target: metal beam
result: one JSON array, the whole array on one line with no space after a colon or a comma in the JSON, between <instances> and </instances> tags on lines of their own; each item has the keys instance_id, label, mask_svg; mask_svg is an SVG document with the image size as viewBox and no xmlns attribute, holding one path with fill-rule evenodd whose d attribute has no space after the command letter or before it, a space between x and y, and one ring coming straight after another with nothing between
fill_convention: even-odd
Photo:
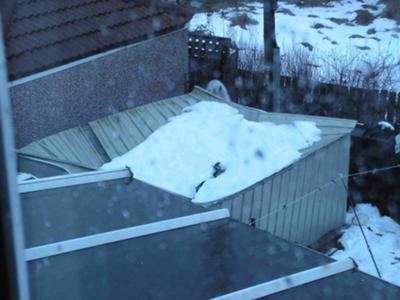
<instances>
[{"instance_id":1,"label":"metal beam","mask_svg":"<svg viewBox=\"0 0 400 300\"><path fill-rule=\"evenodd\" d=\"M356 267L352 259L346 259L344 260L336 261L331 263L296 273L273 280L224 295L213 298L218 300L229 299L235 300L255 299L268 296L277 293L318 280L340 273L353 269Z\"/></svg>"},{"instance_id":2,"label":"metal beam","mask_svg":"<svg viewBox=\"0 0 400 300\"><path fill-rule=\"evenodd\" d=\"M59 169L66 173L67 174L72 174L70 171L60 164L59 164L56 162L51 161L26 155L20 154L19 157L24 159L49 165Z\"/></svg>"},{"instance_id":3,"label":"metal beam","mask_svg":"<svg viewBox=\"0 0 400 300\"><path fill-rule=\"evenodd\" d=\"M35 180L31 180L23 182L19 184L19 193L26 193L57 188L91 183L103 181L107 181L124 178L129 178L133 176L130 170L126 168L126 169L107 171L102 170L100 171L87 172L75 174L50 177Z\"/></svg>"},{"instance_id":4,"label":"metal beam","mask_svg":"<svg viewBox=\"0 0 400 300\"><path fill-rule=\"evenodd\" d=\"M12 124L12 114L10 100L7 85L7 64L6 64L2 24L0 14L0 175L0 256L1 265L0 269L4 276L3 283L5 287L3 293L5 298L25 299L29 299L29 290L27 268L24 256L24 230L22 220L22 216L20 199L17 190L17 172L14 138Z\"/></svg>"},{"instance_id":5,"label":"metal beam","mask_svg":"<svg viewBox=\"0 0 400 300\"><path fill-rule=\"evenodd\" d=\"M107 244L125 240L163 232L208 222L214 221L230 217L229 209L219 209L177 218L165 220L161 221L118 230L78 238L26 249L25 252L25 257L26 261L30 261L56 255L89 248Z\"/></svg>"}]
</instances>

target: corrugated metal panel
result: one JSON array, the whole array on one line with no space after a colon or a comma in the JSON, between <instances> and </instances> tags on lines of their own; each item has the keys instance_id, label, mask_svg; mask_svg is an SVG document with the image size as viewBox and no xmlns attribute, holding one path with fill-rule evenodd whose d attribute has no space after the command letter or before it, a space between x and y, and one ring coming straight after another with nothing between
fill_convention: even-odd
<instances>
[{"instance_id":1,"label":"corrugated metal panel","mask_svg":"<svg viewBox=\"0 0 400 300\"><path fill-rule=\"evenodd\" d=\"M76 173L87 172L93 170L87 168L75 166L70 164L66 164L59 162L54 162L50 160L46 159L46 160L36 158L24 155L18 155L18 171L24 173L30 173L35 175L35 177L40 178L65 175Z\"/></svg>"},{"instance_id":2,"label":"corrugated metal panel","mask_svg":"<svg viewBox=\"0 0 400 300\"><path fill-rule=\"evenodd\" d=\"M296 183L295 200L294 199L295 204L291 206L292 212L290 216L290 230L288 238L290 240L297 240L299 233L299 224L301 220L301 216L304 211L304 201L300 198L304 195L305 185L306 160L300 160L296 165L298 171Z\"/></svg>"},{"instance_id":3,"label":"corrugated metal panel","mask_svg":"<svg viewBox=\"0 0 400 300\"><path fill-rule=\"evenodd\" d=\"M236 104L217 97L210 93L200 88L196 88L189 94L172 98L142 106L129 110L98 120L91 122L90 126L97 136L105 149L108 155L112 158L122 155L139 144L153 132L166 123L170 117L181 114L183 109L188 106L201 101L216 101L229 104L235 107L248 119L254 121L268 121L280 124L301 120L310 120L315 122L322 132L322 136L320 141L302 151L303 155L307 155L330 143L344 135L348 134L355 126L355 121L349 120L342 120L309 116L270 113Z\"/></svg>"},{"instance_id":4,"label":"corrugated metal panel","mask_svg":"<svg viewBox=\"0 0 400 300\"><path fill-rule=\"evenodd\" d=\"M33 143L21 149L21 153L46 159L74 164L89 168L98 168L104 163L127 152L142 142L152 133L167 122L169 118L180 114L183 108L201 101L216 101L230 104L235 107L250 120L257 121L269 121L277 123L286 123L298 120L314 120L322 132L322 137L319 142L303 150L303 155L307 155L331 143L351 131L355 124L354 121L308 116L270 113L229 102L214 95L200 88L195 88L191 94L175 97L135 108L104 118L91 122L88 126L71 129Z\"/></svg>"},{"instance_id":5,"label":"corrugated metal panel","mask_svg":"<svg viewBox=\"0 0 400 300\"><path fill-rule=\"evenodd\" d=\"M106 162L110 160L94 134L89 127L78 127L67 130L48 137L44 139L34 142L23 148L17 151L21 154L30 156L68 164L95 170L102 166Z\"/></svg>"},{"instance_id":6,"label":"corrugated metal panel","mask_svg":"<svg viewBox=\"0 0 400 300\"><path fill-rule=\"evenodd\" d=\"M309 245L326 233L342 225L344 221L347 199L345 190L340 180L335 183L331 179L337 179L341 173L347 174L349 165L350 135L347 135L322 148L318 151L304 157L289 167L234 195L224 198L210 206L214 208L225 207L230 209L232 217L245 223L254 222L256 227L297 243ZM332 183L324 188L319 188L328 182Z\"/></svg>"}]
</instances>

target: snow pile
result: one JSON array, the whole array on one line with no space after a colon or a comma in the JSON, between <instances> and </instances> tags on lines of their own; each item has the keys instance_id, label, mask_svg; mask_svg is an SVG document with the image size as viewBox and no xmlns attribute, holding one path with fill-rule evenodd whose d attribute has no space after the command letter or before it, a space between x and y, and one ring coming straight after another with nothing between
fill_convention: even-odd
<instances>
[{"instance_id":1,"label":"snow pile","mask_svg":"<svg viewBox=\"0 0 400 300\"><path fill-rule=\"evenodd\" d=\"M252 185L290 164L301 156L300 149L306 148L320 139L320 131L313 122L298 121L291 124L278 125L268 122L260 123L248 121L234 108L226 104L211 102L200 102L184 109L182 114L170 119L168 123L158 129L142 143L124 155L116 158L104 165L101 169L113 169L128 166L132 169L136 178L154 185L190 198L197 203L213 201L232 194Z\"/></svg>"},{"instance_id":2,"label":"snow pile","mask_svg":"<svg viewBox=\"0 0 400 300\"><path fill-rule=\"evenodd\" d=\"M386 216L381 216L377 208L369 204L357 204L356 209L359 216L360 220L381 274L384 280L400 286L400 225L390 218ZM344 249L335 252L332 257L338 260L350 257L354 259L358 265L360 270L377 277L378 276L361 233L359 226L358 226L353 212L349 212L346 217L346 222L350 227L345 230L339 241L343 245Z\"/></svg>"},{"instance_id":3,"label":"snow pile","mask_svg":"<svg viewBox=\"0 0 400 300\"><path fill-rule=\"evenodd\" d=\"M379 123L378 121L378 126L379 126L381 130L387 130L385 129L392 131L396 130L395 129L392 124L386 121L380 121Z\"/></svg>"}]
</instances>

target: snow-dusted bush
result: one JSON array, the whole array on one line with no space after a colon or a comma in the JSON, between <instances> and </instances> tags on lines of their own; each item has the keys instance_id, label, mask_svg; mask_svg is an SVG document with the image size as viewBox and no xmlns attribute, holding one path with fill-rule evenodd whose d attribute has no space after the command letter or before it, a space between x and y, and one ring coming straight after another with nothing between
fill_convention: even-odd
<instances>
[{"instance_id":1,"label":"snow-dusted bush","mask_svg":"<svg viewBox=\"0 0 400 300\"><path fill-rule=\"evenodd\" d=\"M229 26L240 26L242 29L246 29L248 25L257 25L258 23L258 21L254 19L253 19L246 13L241 13L239 14L238 14L229 18L230 22L231 20L231 25Z\"/></svg>"},{"instance_id":2,"label":"snow-dusted bush","mask_svg":"<svg viewBox=\"0 0 400 300\"><path fill-rule=\"evenodd\" d=\"M332 52L331 55L321 58L323 67L319 73L320 80L346 86L363 88L368 89L379 89L392 90L400 81L399 75L400 69L400 61L396 61L390 53L382 52L378 55L374 57L368 57L355 54L350 51L346 51L348 52L340 54L336 52Z\"/></svg>"},{"instance_id":3,"label":"snow-dusted bush","mask_svg":"<svg viewBox=\"0 0 400 300\"><path fill-rule=\"evenodd\" d=\"M297 46L292 46L290 50L286 50L281 57L281 71L282 75L290 76L291 77L300 79L303 81L310 81L319 79L318 72L319 66L315 64L316 60L312 51L305 45L295 45Z\"/></svg>"}]
</instances>

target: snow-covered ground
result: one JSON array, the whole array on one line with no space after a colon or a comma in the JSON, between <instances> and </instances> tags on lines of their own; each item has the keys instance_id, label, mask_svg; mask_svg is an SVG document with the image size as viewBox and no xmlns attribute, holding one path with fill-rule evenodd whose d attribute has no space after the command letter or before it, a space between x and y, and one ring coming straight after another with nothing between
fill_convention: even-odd
<instances>
[{"instance_id":1,"label":"snow-covered ground","mask_svg":"<svg viewBox=\"0 0 400 300\"><path fill-rule=\"evenodd\" d=\"M281 1L276 16L276 29L277 41L283 57L297 47L303 47L312 54L313 63L323 76L332 71L326 69L327 65L334 64L340 60L347 64L357 60L367 61L373 64L386 58L386 62L395 63L400 60L400 26L394 21L380 16L385 7L379 0L345 0L329 2L329 6L311 7L301 7ZM200 13L195 15L190 24L190 29L194 30L202 25L215 35L229 37L233 39L241 49L257 48L263 50L263 3L251 3L238 10L232 8L213 13ZM230 18L245 12L257 24L242 26L231 26ZM360 25L356 22L357 10L365 10L370 12L376 19L368 25ZM396 82L400 77L398 72L394 75ZM400 90L400 82L392 87ZM243 51L245 57L250 52ZM242 55L241 60L245 60Z\"/></svg>"},{"instance_id":2,"label":"snow-covered ground","mask_svg":"<svg viewBox=\"0 0 400 300\"><path fill-rule=\"evenodd\" d=\"M142 143L124 155L116 158L101 167L104 169L112 169L130 166L137 178L154 185L190 198L194 202L201 203L216 200L239 191L282 169L301 157L300 149L306 148L320 139L320 131L313 122L298 121L292 124L277 125L269 122L259 123L246 120L235 108L226 104L211 102L201 102L192 106L186 107L181 115L171 118L168 123L158 129Z\"/></svg>"},{"instance_id":3,"label":"snow-covered ground","mask_svg":"<svg viewBox=\"0 0 400 300\"><path fill-rule=\"evenodd\" d=\"M384 280L400 286L400 225L390 218L386 216L381 216L377 208L369 204L357 204L356 209L373 254L376 260L379 269ZM339 250L333 253L332 257L338 260L349 257L352 257L356 262L361 270L374 276L378 276L361 233L359 226L358 226L353 212L350 210L346 217L346 224L349 226L343 231L343 235L339 240L345 250Z\"/></svg>"}]
</instances>

